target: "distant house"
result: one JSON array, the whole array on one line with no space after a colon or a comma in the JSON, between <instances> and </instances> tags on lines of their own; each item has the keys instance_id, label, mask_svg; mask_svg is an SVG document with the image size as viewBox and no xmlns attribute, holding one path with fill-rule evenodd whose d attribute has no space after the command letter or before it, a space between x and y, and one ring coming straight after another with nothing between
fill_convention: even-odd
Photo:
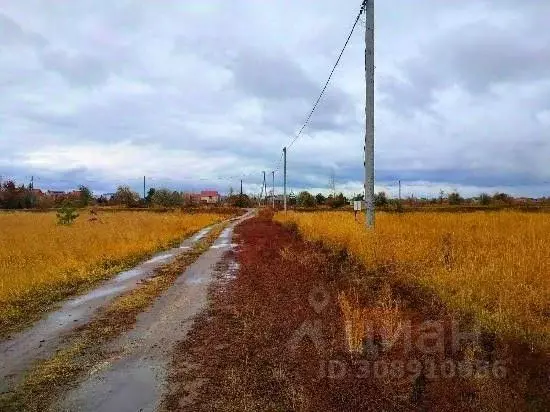
<instances>
[{"instance_id":1,"label":"distant house","mask_svg":"<svg viewBox=\"0 0 550 412\"><path fill-rule=\"evenodd\" d=\"M183 200L184 204L185 205L189 206L195 204L199 204L200 202L200 194L193 193L189 192L183 192L182 195Z\"/></svg>"},{"instance_id":2,"label":"distant house","mask_svg":"<svg viewBox=\"0 0 550 412\"><path fill-rule=\"evenodd\" d=\"M218 192L216 191L201 191L200 196L200 201L201 203L212 204L218 203L220 200L220 196Z\"/></svg>"},{"instance_id":3,"label":"distant house","mask_svg":"<svg viewBox=\"0 0 550 412\"><path fill-rule=\"evenodd\" d=\"M49 190L47 191L47 195L55 199L64 198L66 195L67 194L63 191L59 191Z\"/></svg>"},{"instance_id":4,"label":"distant house","mask_svg":"<svg viewBox=\"0 0 550 412\"><path fill-rule=\"evenodd\" d=\"M284 203L284 196L281 194L277 195L275 195L274 198L271 195L267 197L267 202L270 206L273 202L273 199L276 206L282 206Z\"/></svg>"},{"instance_id":5,"label":"distant house","mask_svg":"<svg viewBox=\"0 0 550 412\"><path fill-rule=\"evenodd\" d=\"M74 199L79 199L82 195L82 191L80 190L72 190L74 191L70 192L67 194L69 198Z\"/></svg>"}]
</instances>

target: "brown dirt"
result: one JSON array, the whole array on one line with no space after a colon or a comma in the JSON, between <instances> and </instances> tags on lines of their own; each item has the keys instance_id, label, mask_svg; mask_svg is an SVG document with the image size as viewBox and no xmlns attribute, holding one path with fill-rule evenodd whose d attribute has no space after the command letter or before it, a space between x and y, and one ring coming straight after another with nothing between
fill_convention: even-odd
<instances>
[{"instance_id":1,"label":"brown dirt","mask_svg":"<svg viewBox=\"0 0 550 412\"><path fill-rule=\"evenodd\" d=\"M264 216L247 221L237 228L236 233L241 246L235 257L240 266L237 277L229 281L221 276L211 289L209 309L198 317L186 341L179 344L173 359L169 391L163 405L166 410L197 411L353 411L410 410L435 411L478 410L497 411L548 410L550 405L549 380L550 361L548 355L532 353L517 345L503 342L493 335L482 334L478 344L464 342L453 351L451 343L453 318L437 299L392 277L391 268L385 273L367 273L344 254L335 254L300 239L295 232L276 223ZM371 338L364 341L364 353L351 356L348 351L338 293L343 291L357 307L364 308L367 319L373 326ZM410 322L412 348L408 349L404 338L386 350L379 326L385 319L384 299L398 302L398 318ZM428 339L425 349L417 347L419 340L426 335L426 322L442 325L441 351L435 339ZM467 320L460 319L460 331L466 331ZM506 369L506 377L498 375L500 364Z\"/></svg>"}]
</instances>

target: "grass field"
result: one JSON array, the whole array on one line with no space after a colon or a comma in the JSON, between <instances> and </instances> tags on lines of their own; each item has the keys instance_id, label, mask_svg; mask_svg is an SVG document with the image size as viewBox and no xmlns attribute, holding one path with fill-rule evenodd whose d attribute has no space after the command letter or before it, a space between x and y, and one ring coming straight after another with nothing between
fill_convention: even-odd
<instances>
[{"instance_id":1,"label":"grass field","mask_svg":"<svg viewBox=\"0 0 550 412\"><path fill-rule=\"evenodd\" d=\"M55 213L17 213L0 213L0 325L3 332L31 318L50 304L70 295L135 263L156 251L170 246L206 226L222 219L220 215L208 213L186 214L180 212L162 213L121 212L111 213L100 213L98 222L91 222L83 215L70 227L57 225Z\"/></svg>"},{"instance_id":2,"label":"grass field","mask_svg":"<svg viewBox=\"0 0 550 412\"><path fill-rule=\"evenodd\" d=\"M279 213L274 217L278 222L295 223L306 240L321 241L325 246L335 249L345 249L369 270L379 271L425 288L436 294L454 312L472 316L479 325L502 336L528 342L536 346L550 348L550 215L504 211L500 212L479 212L466 214L442 213L378 214L376 230L372 233L366 230L362 221L356 222L350 212Z\"/></svg>"}]
</instances>

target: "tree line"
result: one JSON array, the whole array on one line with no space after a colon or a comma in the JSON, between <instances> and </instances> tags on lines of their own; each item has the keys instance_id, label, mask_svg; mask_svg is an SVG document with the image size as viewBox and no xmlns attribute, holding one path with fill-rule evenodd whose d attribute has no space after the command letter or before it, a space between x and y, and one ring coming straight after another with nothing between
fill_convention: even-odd
<instances>
[{"instance_id":1,"label":"tree line","mask_svg":"<svg viewBox=\"0 0 550 412\"><path fill-rule=\"evenodd\" d=\"M433 205L442 204L456 206L470 204L475 204L484 206L495 205L505 206L519 203L517 199L507 193L498 192L492 195L486 193L482 193L476 197L466 198L456 191L446 193L441 190L438 197L426 198L419 198L412 196L407 197L401 200L394 198L389 198L385 192L382 191L375 194L374 201L376 208L382 208L389 207L398 208L404 205ZM364 201L364 194L357 194L348 198L341 193L337 195L330 195L327 197L320 193L315 196L307 191L302 191L296 196L291 195L288 200L288 205L309 208L320 206L335 208L341 207L353 201ZM546 203L549 199L544 198L536 200L539 203ZM534 202L535 199L528 199Z\"/></svg>"},{"instance_id":2,"label":"tree line","mask_svg":"<svg viewBox=\"0 0 550 412\"><path fill-rule=\"evenodd\" d=\"M5 209L30 209L37 208L46 209L58 207L65 203L71 203L79 207L86 207L94 202L92 191L87 187L82 185L76 190L72 192L66 193L63 196L45 193L37 189L33 189L32 185L18 185L12 180L4 181L0 186L0 208Z\"/></svg>"},{"instance_id":3,"label":"tree line","mask_svg":"<svg viewBox=\"0 0 550 412\"><path fill-rule=\"evenodd\" d=\"M190 207L198 204L192 193L176 191L165 188L150 188L145 198L141 198L139 194L128 186L119 186L114 194L108 197L104 195L95 198L90 188L81 184L78 189L67 193L51 192L43 192L37 189L33 189L32 185L17 185L13 180L3 182L0 186L0 209L45 209L58 208L69 205L78 208L92 205L107 206L148 207ZM247 195L231 195L226 198L225 203L237 207L251 207L255 202Z\"/></svg>"},{"instance_id":4,"label":"tree line","mask_svg":"<svg viewBox=\"0 0 550 412\"><path fill-rule=\"evenodd\" d=\"M31 209L36 208L43 209L58 208L64 205L69 204L75 207L85 207L91 205L117 205L131 207L190 207L196 205L196 200L192 194L187 192L174 191L166 188L150 188L145 198L141 198L139 194L127 186L119 186L114 194L109 198L104 195L94 198L91 189L84 185L80 185L77 190L62 195L43 193L39 190L33 189L32 185L17 185L13 180L3 182L0 186L0 209ZM431 205L444 204L453 205L474 204L485 205L509 205L517 203L517 199L505 193L497 193L493 195L482 193L478 196L473 198L465 198L458 192L447 193L440 191L439 196L431 198L418 198L410 196L401 201L387 197L386 192L380 192L375 195L375 206L379 208L390 207L398 208L404 205ZM359 194L347 198L343 193L325 195L321 193L314 195L308 191L300 191L298 195L290 194L287 199L287 204L291 207L313 208L317 207L340 208L347 205L354 200L364 200L364 196ZM257 205L257 198L252 198L245 194L236 194L231 190L224 200L225 204L236 207L252 207Z\"/></svg>"}]
</instances>

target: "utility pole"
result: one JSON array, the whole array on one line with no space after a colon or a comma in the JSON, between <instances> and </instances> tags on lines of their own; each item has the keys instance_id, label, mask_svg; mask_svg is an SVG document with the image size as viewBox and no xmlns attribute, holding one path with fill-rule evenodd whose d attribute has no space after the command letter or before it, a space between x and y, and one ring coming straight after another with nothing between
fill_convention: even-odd
<instances>
[{"instance_id":1,"label":"utility pole","mask_svg":"<svg viewBox=\"0 0 550 412\"><path fill-rule=\"evenodd\" d=\"M34 189L34 176L31 176L31 179L29 187L31 191ZM30 202L32 208L34 205L34 197L32 194L30 197Z\"/></svg>"},{"instance_id":2,"label":"utility pole","mask_svg":"<svg viewBox=\"0 0 550 412\"><path fill-rule=\"evenodd\" d=\"M366 122L364 154L365 160L365 190L366 212L366 224L368 228L374 228L375 222L374 187L374 68L374 0L365 0L364 4L366 19L365 42L365 69L366 91L366 103L365 108Z\"/></svg>"},{"instance_id":3,"label":"utility pole","mask_svg":"<svg viewBox=\"0 0 550 412\"><path fill-rule=\"evenodd\" d=\"M284 166L284 173L283 184L284 188L283 192L284 200L284 210L286 214L287 208L287 148L285 147L283 148Z\"/></svg>"},{"instance_id":4,"label":"utility pole","mask_svg":"<svg viewBox=\"0 0 550 412\"><path fill-rule=\"evenodd\" d=\"M240 195L242 198L243 192L243 182L241 178L240 183Z\"/></svg>"},{"instance_id":5,"label":"utility pole","mask_svg":"<svg viewBox=\"0 0 550 412\"><path fill-rule=\"evenodd\" d=\"M275 171L272 171L272 206L274 210L275 208Z\"/></svg>"},{"instance_id":6,"label":"utility pole","mask_svg":"<svg viewBox=\"0 0 550 412\"><path fill-rule=\"evenodd\" d=\"M262 206L261 205L262 197L263 197L263 193L265 185L265 170L263 173L264 178L264 182L262 183L262 187L260 195L258 197L258 207Z\"/></svg>"},{"instance_id":7,"label":"utility pole","mask_svg":"<svg viewBox=\"0 0 550 412\"><path fill-rule=\"evenodd\" d=\"M146 196L146 176L144 176L143 179L143 197L145 200Z\"/></svg>"},{"instance_id":8,"label":"utility pole","mask_svg":"<svg viewBox=\"0 0 550 412\"><path fill-rule=\"evenodd\" d=\"M329 190L330 190L333 197L334 199L336 196L336 185L335 180L336 178L334 169L331 169L331 173L329 179Z\"/></svg>"},{"instance_id":9,"label":"utility pole","mask_svg":"<svg viewBox=\"0 0 550 412\"><path fill-rule=\"evenodd\" d=\"M267 207L267 184L265 180L265 169L264 172L264 185L263 190L266 192L264 193L265 199L265 204Z\"/></svg>"},{"instance_id":10,"label":"utility pole","mask_svg":"<svg viewBox=\"0 0 550 412\"><path fill-rule=\"evenodd\" d=\"M398 181L399 188L399 192L398 190L399 196L398 194L399 202L400 204L401 202L401 180Z\"/></svg>"}]
</instances>

